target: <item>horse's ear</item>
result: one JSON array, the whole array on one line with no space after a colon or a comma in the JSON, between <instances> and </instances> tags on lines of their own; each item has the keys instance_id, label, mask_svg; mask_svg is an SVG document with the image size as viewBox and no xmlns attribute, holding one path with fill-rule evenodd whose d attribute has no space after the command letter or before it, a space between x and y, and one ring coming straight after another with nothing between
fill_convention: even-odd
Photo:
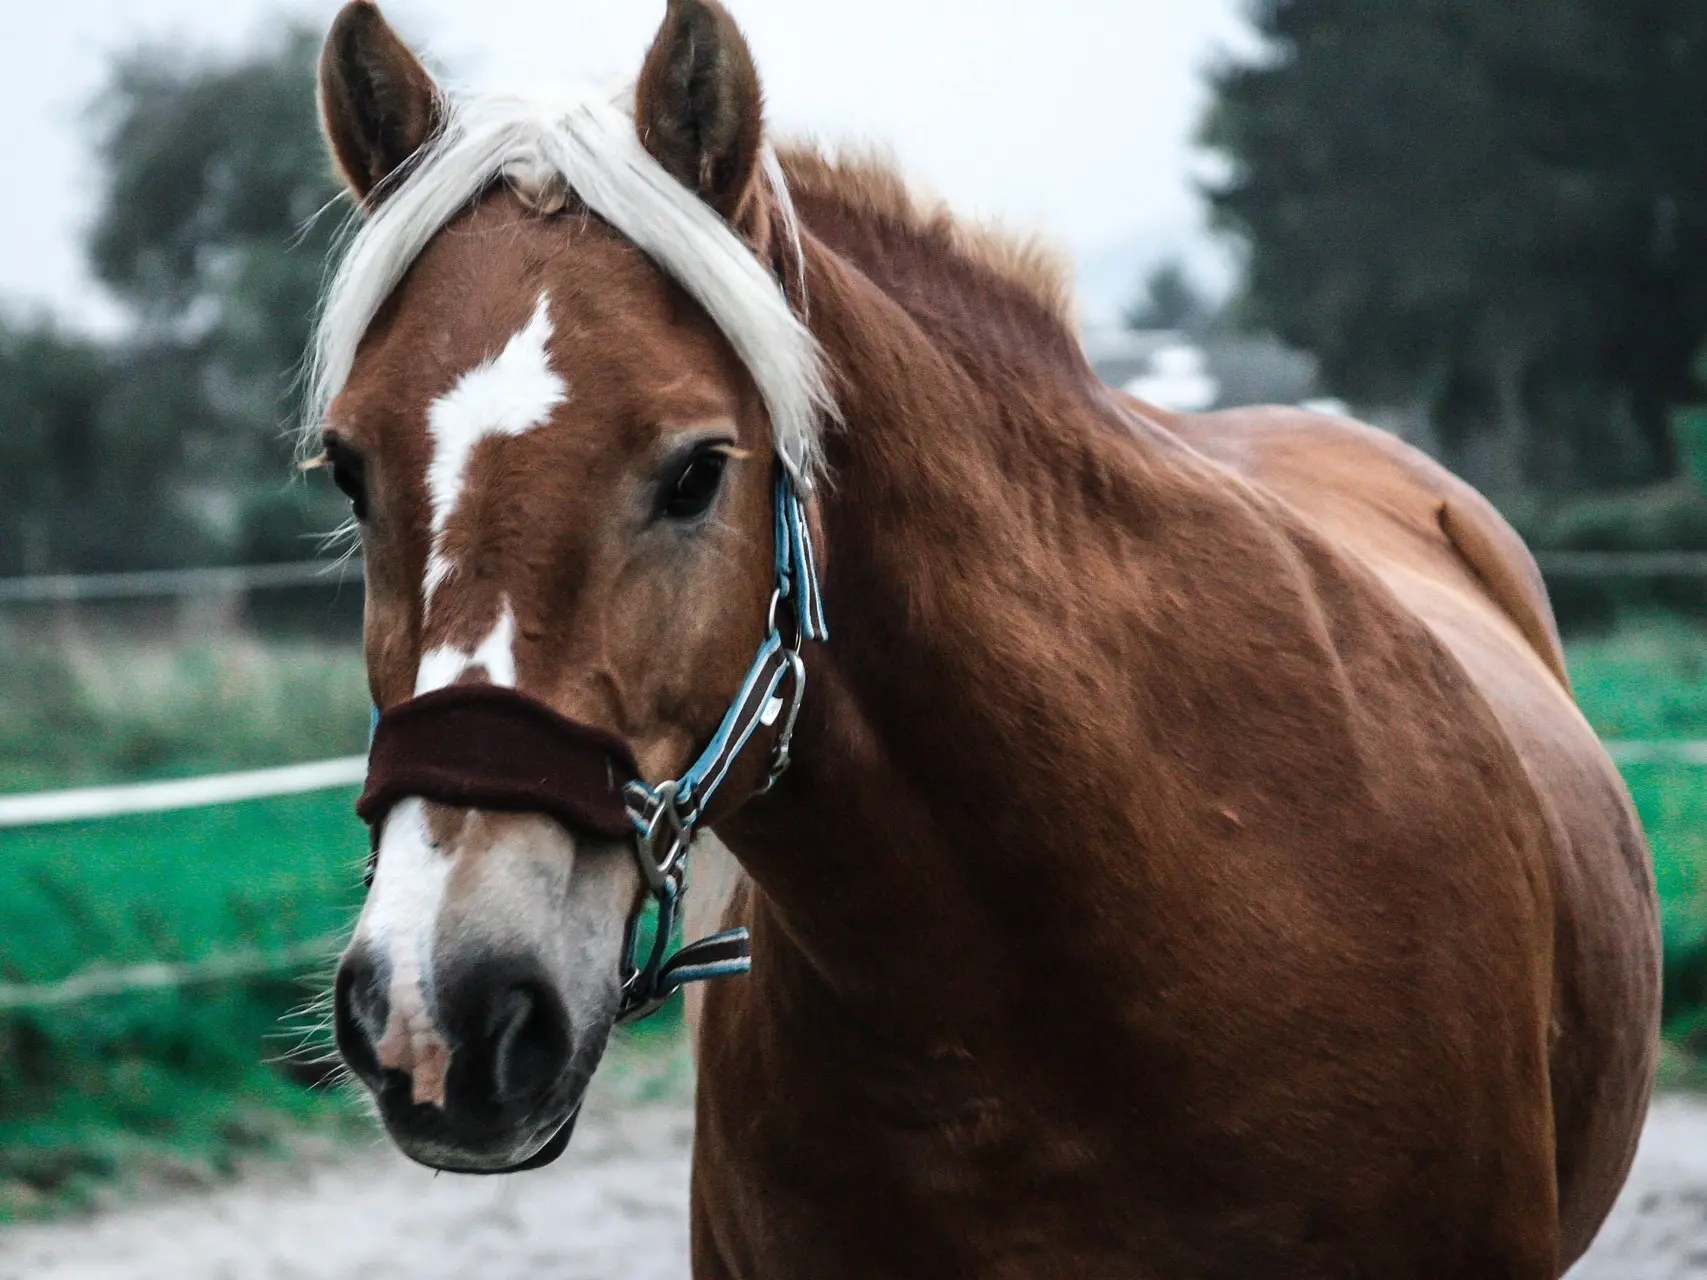
<instances>
[{"instance_id":1,"label":"horse's ear","mask_svg":"<svg viewBox=\"0 0 1707 1280\"><path fill-rule=\"evenodd\" d=\"M664 168L733 224L740 221L743 206L755 187L764 133L762 96L757 69L748 44L730 15L716 0L668 0L667 16L642 68L636 92L636 123L642 143Z\"/></svg>"},{"instance_id":2,"label":"horse's ear","mask_svg":"<svg viewBox=\"0 0 1707 1280\"><path fill-rule=\"evenodd\" d=\"M338 168L356 199L372 208L384 194L384 184L429 141L441 126L444 108L438 86L370 0L351 0L336 17L322 53L319 71L319 102L323 128Z\"/></svg>"}]
</instances>

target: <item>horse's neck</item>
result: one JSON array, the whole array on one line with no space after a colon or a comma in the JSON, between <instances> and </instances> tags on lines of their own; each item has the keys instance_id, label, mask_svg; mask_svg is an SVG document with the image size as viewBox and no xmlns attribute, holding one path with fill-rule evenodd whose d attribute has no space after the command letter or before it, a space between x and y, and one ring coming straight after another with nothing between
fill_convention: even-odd
<instances>
[{"instance_id":1,"label":"horse's neck","mask_svg":"<svg viewBox=\"0 0 1707 1280\"><path fill-rule=\"evenodd\" d=\"M1091 614L1119 606L1138 518L1169 478L1168 440L1137 444L1112 409L1102 415L1088 371L1023 376L970 365L865 276L815 247L812 322L834 368L845 424L829 440L830 472L821 505L831 644L812 653L807 707L790 776L731 831L731 840L792 941L833 986L918 994L907 973L929 973L936 991L985 980L1027 926L1021 919L992 926L991 914L1021 913L1040 893L1061 909L1079 892L1094 893L1094 853L1051 846L1077 835L1061 815L1098 803L1098 789L1130 776L1134 745L1087 773L1100 738L1085 725L1112 673L1106 658L1086 654Z\"/></svg>"}]
</instances>

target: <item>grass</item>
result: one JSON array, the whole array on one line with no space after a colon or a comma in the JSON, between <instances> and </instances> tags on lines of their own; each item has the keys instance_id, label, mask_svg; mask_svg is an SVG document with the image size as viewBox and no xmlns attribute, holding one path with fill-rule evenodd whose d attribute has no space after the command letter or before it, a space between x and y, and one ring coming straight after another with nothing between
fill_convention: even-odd
<instances>
[{"instance_id":1,"label":"grass","mask_svg":"<svg viewBox=\"0 0 1707 1280\"><path fill-rule=\"evenodd\" d=\"M38 982L64 976L98 959L120 965L156 960L193 961L233 947L275 949L334 933L348 926L360 902L365 836L353 813L354 791L339 791L167 814L141 815L100 822L0 832L0 935L29 944L8 947L0 959L0 974L9 982Z\"/></svg>"},{"instance_id":2,"label":"grass","mask_svg":"<svg viewBox=\"0 0 1707 1280\"><path fill-rule=\"evenodd\" d=\"M0 1221L39 1217L90 1204L103 1193L134 1183L201 1184L223 1175L252 1155L277 1149L284 1139L308 1128L342 1132L366 1129L364 1114L355 1096L296 1077L276 1065L289 1046L280 1037L280 1015L303 1004L307 990L287 975L228 987L97 1001L78 1008L10 1017L0 1027Z\"/></svg>"},{"instance_id":3,"label":"grass","mask_svg":"<svg viewBox=\"0 0 1707 1280\"><path fill-rule=\"evenodd\" d=\"M291 1017L323 989L333 953L317 973L284 972L241 983L103 998L0 1019L0 1216L79 1203L112 1178L175 1170L185 1177L214 1174L286 1130L307 1123L345 1125L354 1114L350 1101L301 1087L323 1073L290 1055L305 1038L312 1058L325 1050L307 1015ZM8 939L0 972L11 983L50 982L98 963L119 966L158 961L191 963L237 950L278 950L346 930L359 905L364 837L351 811L352 792L336 792L179 813L137 816L99 823L0 832L0 935Z\"/></svg>"},{"instance_id":4,"label":"grass","mask_svg":"<svg viewBox=\"0 0 1707 1280\"><path fill-rule=\"evenodd\" d=\"M1660 894L1666 956L1666 1022L1669 1033L1696 1056L1707 1056L1707 769L1681 764L1627 765L1623 771L1648 835ZM1662 617L1632 622L1612 635L1572 643L1569 655L1577 695L1586 715L1604 738L1631 740L1707 740L1707 626Z\"/></svg>"},{"instance_id":5,"label":"grass","mask_svg":"<svg viewBox=\"0 0 1707 1280\"><path fill-rule=\"evenodd\" d=\"M324 988L328 965L243 982L94 1000L61 1009L0 1016L0 1221L62 1211L138 1179L205 1181L306 1127L367 1131L368 1121L352 1096L323 1086L323 1071L288 1059L315 1019L304 1007ZM365 842L346 790L228 807L0 833L0 982L55 981L91 966L199 960L237 950L282 948L337 934L355 919ZM99 645L16 646L0 674L0 791L191 775L358 753L365 743L367 698L358 655L326 644L240 642L121 650ZM1668 1070L1676 1080L1699 1077L1685 1050L1707 1057L1707 771L1682 765L1645 764L1625 770L1654 851L1666 929ZM1628 739L1707 739L1707 628L1661 620L1633 622L1614 634L1572 643L1570 664L1584 711L1604 737ZM611 1068L628 1096L679 1095L690 1073L675 1022L667 1018L613 1046Z\"/></svg>"},{"instance_id":6,"label":"grass","mask_svg":"<svg viewBox=\"0 0 1707 1280\"><path fill-rule=\"evenodd\" d=\"M1623 770L1646 830L1653 855L1661 906L1661 919L1665 948L1665 1011L1667 1031L1697 1055L1707 1055L1707 780L1701 767L1670 765L1633 765Z\"/></svg>"},{"instance_id":7,"label":"grass","mask_svg":"<svg viewBox=\"0 0 1707 1280\"><path fill-rule=\"evenodd\" d=\"M317 973L284 972L238 983L102 998L63 1008L0 1015L0 1221L81 1205L101 1189L139 1177L199 1181L302 1127L366 1125L353 1098L319 1087L324 1071L291 1055L306 1038L308 1059L325 1050L307 1007L325 989L332 953ZM352 812L353 792L345 791L200 810L0 833L0 981L47 983L95 966L197 961L238 951L270 951L328 937L348 927L358 909L365 837ZM0 793L179 777L361 753L366 743L367 699L361 656L353 646L301 640L270 644L227 636L178 645L168 638L120 643L125 631L108 622L104 634L11 634L0 676Z\"/></svg>"},{"instance_id":8,"label":"grass","mask_svg":"<svg viewBox=\"0 0 1707 1280\"><path fill-rule=\"evenodd\" d=\"M1707 625L1691 624L1663 616L1631 620L1614 633L1575 640L1568 647L1568 659L1576 695L1584 713L1602 737L1611 740L1707 740Z\"/></svg>"},{"instance_id":9,"label":"grass","mask_svg":"<svg viewBox=\"0 0 1707 1280\"><path fill-rule=\"evenodd\" d=\"M101 998L62 1008L0 1016L0 1220L41 1216L88 1203L106 1188L140 1179L202 1182L305 1126L371 1132L364 1108L353 1095L332 1087L315 998L326 990L336 946L328 946L325 962L240 983ZM342 933L359 911L365 836L352 812L353 792L340 791L179 813L138 816L96 823L0 832L0 976L12 983L47 983L99 963L118 966L162 960L191 963L240 950L274 951ZM670 1038L677 1021L666 1016L642 1032L626 1034L612 1054L625 1096L640 1100L680 1091L685 1065Z\"/></svg>"},{"instance_id":10,"label":"grass","mask_svg":"<svg viewBox=\"0 0 1707 1280\"><path fill-rule=\"evenodd\" d=\"M135 1183L205 1183L306 1128L372 1133L365 1106L352 1091L331 1087L317 1001L327 988L336 947L328 944L325 961L242 982L93 999L73 1006L0 1015L0 1222L57 1214ZM353 813L353 789L229 806L0 833L0 983L47 984L88 969L282 950L347 931L359 910L366 835ZM0 673L0 792L178 777L361 753L366 744L367 697L360 656L347 646L223 641L191 646L17 645ZM679 1018L668 1013L614 1041L607 1076L626 1100L680 1096L689 1067L679 1045Z\"/></svg>"}]
</instances>

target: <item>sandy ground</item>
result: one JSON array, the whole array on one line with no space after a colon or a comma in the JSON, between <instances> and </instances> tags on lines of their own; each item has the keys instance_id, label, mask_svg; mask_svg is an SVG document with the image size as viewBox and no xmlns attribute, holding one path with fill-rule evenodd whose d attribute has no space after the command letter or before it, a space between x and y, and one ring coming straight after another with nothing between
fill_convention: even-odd
<instances>
[{"instance_id":1,"label":"sandy ground","mask_svg":"<svg viewBox=\"0 0 1707 1280\"><path fill-rule=\"evenodd\" d=\"M466 1280L685 1280L688 1271L686 1210L692 1114L680 1105L593 1112L591 1102L567 1157L547 1171L496 1180L437 1176L380 1147L331 1160L310 1158L260 1169L236 1186L205 1194L125 1208L84 1222L20 1228L0 1235L0 1276L7 1280Z\"/></svg>"},{"instance_id":2,"label":"sandy ground","mask_svg":"<svg viewBox=\"0 0 1707 1280\"><path fill-rule=\"evenodd\" d=\"M437 1177L381 1150L270 1167L223 1191L127 1208L78 1223L17 1229L0 1236L0 1277L4 1280L388 1280L686 1280L689 1115L684 1106L589 1103L570 1155L548 1172L495 1180ZM1707 1101L1674 1097L1657 1102L1631 1184L1591 1256L1571 1273L1571 1280L1707 1280Z\"/></svg>"},{"instance_id":3,"label":"sandy ground","mask_svg":"<svg viewBox=\"0 0 1707 1280\"><path fill-rule=\"evenodd\" d=\"M1655 1100L1631 1178L1620 1200L1587 1257L1570 1274L1570 1280L1707 1280L1707 1099L1669 1095Z\"/></svg>"}]
</instances>

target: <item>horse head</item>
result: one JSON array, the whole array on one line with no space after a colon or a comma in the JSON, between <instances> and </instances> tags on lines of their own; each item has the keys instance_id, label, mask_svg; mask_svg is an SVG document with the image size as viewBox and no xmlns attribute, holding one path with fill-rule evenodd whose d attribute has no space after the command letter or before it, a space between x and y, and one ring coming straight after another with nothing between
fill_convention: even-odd
<instances>
[{"instance_id":1,"label":"horse head","mask_svg":"<svg viewBox=\"0 0 1707 1280\"><path fill-rule=\"evenodd\" d=\"M747 46L725 11L707 0L673 0L631 97L583 93L552 101L448 96L367 0L354 0L334 23L321 64L320 97L327 141L363 219L330 288L316 340L312 435L359 521L368 584L365 636L371 691L382 718L364 814L373 824L372 888L336 978L338 1045L405 1153L436 1168L507 1171L559 1153L614 1022L633 1005L630 923L656 883L623 819L677 819L645 782L694 776L767 636L789 633L759 691L764 710L735 727L764 747L781 734L774 707L801 637L777 620L778 550L802 535L826 397L815 342L796 316L798 241L765 136L758 78ZM720 798L729 805L765 786L768 752L756 749L719 760ZM582 795L546 795L565 770Z\"/></svg>"}]
</instances>

